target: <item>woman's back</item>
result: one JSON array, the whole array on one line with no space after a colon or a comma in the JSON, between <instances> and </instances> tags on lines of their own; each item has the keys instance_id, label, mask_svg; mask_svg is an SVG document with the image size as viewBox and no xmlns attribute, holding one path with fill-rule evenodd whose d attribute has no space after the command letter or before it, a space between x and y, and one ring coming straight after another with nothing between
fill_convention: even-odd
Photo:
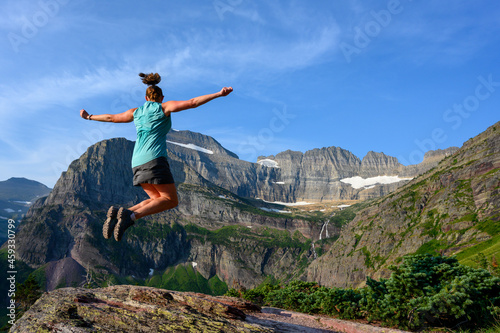
<instances>
[{"instance_id":1,"label":"woman's back","mask_svg":"<svg viewBox=\"0 0 500 333\"><path fill-rule=\"evenodd\" d=\"M171 117L164 114L161 103L148 101L134 111L134 121L137 132L137 140L135 144L132 162L132 168L162 156L167 156L166 151L166 136L171 128Z\"/></svg>"}]
</instances>

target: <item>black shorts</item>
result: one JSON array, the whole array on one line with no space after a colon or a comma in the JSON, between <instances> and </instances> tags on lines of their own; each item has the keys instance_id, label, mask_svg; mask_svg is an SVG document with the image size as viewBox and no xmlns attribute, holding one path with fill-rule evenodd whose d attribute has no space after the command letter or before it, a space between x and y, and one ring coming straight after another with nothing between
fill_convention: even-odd
<instances>
[{"instance_id":1,"label":"black shorts","mask_svg":"<svg viewBox=\"0 0 500 333\"><path fill-rule=\"evenodd\" d=\"M173 184L174 180L166 157L160 157L146 163L133 168L133 186L139 186L143 183L154 184Z\"/></svg>"}]
</instances>

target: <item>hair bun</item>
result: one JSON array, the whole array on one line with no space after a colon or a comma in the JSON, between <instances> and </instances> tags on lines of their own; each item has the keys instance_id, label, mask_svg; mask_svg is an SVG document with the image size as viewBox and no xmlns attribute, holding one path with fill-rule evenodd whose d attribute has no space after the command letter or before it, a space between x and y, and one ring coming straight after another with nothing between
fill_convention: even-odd
<instances>
[{"instance_id":1,"label":"hair bun","mask_svg":"<svg viewBox=\"0 0 500 333\"><path fill-rule=\"evenodd\" d=\"M139 76L142 77L142 82L147 85L151 85L153 86L161 82L161 76L157 73L143 74L145 73L139 73Z\"/></svg>"}]
</instances>

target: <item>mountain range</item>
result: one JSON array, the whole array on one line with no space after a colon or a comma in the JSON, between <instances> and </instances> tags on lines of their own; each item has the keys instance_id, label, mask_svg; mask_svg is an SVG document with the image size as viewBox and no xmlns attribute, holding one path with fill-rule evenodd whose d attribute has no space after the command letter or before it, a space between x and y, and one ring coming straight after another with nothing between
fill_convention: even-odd
<instances>
[{"instance_id":1,"label":"mountain range","mask_svg":"<svg viewBox=\"0 0 500 333\"><path fill-rule=\"evenodd\" d=\"M120 284L136 284L217 294L232 287L252 288L265 281L299 279L315 281L328 286L361 286L367 276L382 277L387 276L387 266L399 262L404 255L414 253L457 254L473 265L475 256L482 252L491 260L496 260L499 235L499 165L500 127L498 123L460 147L428 153L421 165L403 166L394 158L381 153L370 152L362 159L341 148L331 147L302 152L285 151L274 156L260 157L257 163L242 161L211 137L187 131L174 131L169 134L169 160L177 185L180 203L176 209L144 218L129 230L121 242L102 239L101 228L109 205L131 205L145 198L141 189L132 186L130 161L134 142L121 138L102 141L92 146L63 173L48 196L34 202L17 231L17 258L49 290L63 286L78 286L89 280L97 286ZM284 204L303 201L332 206L329 201L341 202L346 200L360 202L342 210L338 207L323 211Z\"/></svg>"},{"instance_id":2,"label":"mountain range","mask_svg":"<svg viewBox=\"0 0 500 333\"><path fill-rule=\"evenodd\" d=\"M485 258L494 269L500 257L499 247L500 233L500 127L498 122L479 135L469 140L457 151L440 162L438 166L416 178L409 183L386 196L374 200L364 209L358 212L353 220L343 227L338 239L332 246L329 251L312 263L307 269L307 279L329 286L358 287L364 283L367 275L373 278L388 277L387 265L399 263L404 255L413 253L451 255L457 255L458 259L464 263L477 266L480 258Z\"/></svg>"},{"instance_id":3,"label":"mountain range","mask_svg":"<svg viewBox=\"0 0 500 333\"><path fill-rule=\"evenodd\" d=\"M27 212L32 203L38 199L47 195L50 193L51 189L44 185L38 182L24 178L16 178L14 177L4 181L0 181L0 243L2 244L7 240L8 220L13 219L20 221Z\"/></svg>"},{"instance_id":4,"label":"mountain range","mask_svg":"<svg viewBox=\"0 0 500 333\"><path fill-rule=\"evenodd\" d=\"M199 173L203 178L240 196L261 199L266 201L287 203L300 201L315 202L338 200L363 200L387 194L410 179L436 166L441 159L454 153L459 148L453 147L443 150L430 151L425 154L423 162L417 165L405 166L399 163L396 158L380 153L370 151L362 160L347 150L337 147L331 147L309 150L304 153L288 150L273 156L260 156L256 164L238 159L237 155L225 149L214 139L201 134L188 131L171 131L168 137L170 152ZM359 184L359 178L363 178L364 184ZM380 176L392 176L381 180Z\"/></svg>"}]
</instances>

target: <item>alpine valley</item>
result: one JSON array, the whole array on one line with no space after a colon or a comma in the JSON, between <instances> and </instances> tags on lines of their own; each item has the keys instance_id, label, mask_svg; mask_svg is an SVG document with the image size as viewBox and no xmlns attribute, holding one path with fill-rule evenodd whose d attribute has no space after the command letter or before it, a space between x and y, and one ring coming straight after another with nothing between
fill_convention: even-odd
<instances>
[{"instance_id":1,"label":"alpine valley","mask_svg":"<svg viewBox=\"0 0 500 333\"><path fill-rule=\"evenodd\" d=\"M170 131L168 138L169 161L177 185L180 205L175 209L142 219L126 232L121 242L102 238L102 225L109 205L128 206L146 198L142 189L133 186L130 162L134 143L122 138L101 141L92 146L63 173L48 196L38 199L31 207L18 227L16 238L17 266L33 276L47 291L66 286L80 287L84 284L99 287L121 284L132 284L217 295L223 294L229 288L253 288L265 281L288 281L296 279L316 281L325 286L361 287L368 276L374 278L387 277L389 265L399 263L404 255L418 253L456 255L461 262L475 266L480 256L495 264L500 258L500 170L500 122L466 142L462 147L428 152L420 165L403 166L396 158L371 151L362 159L339 147L315 149L304 153L289 150L273 156L261 157L254 163L241 160L209 136L187 131ZM1 251L3 258L7 255L5 243Z\"/></svg>"}]
</instances>

